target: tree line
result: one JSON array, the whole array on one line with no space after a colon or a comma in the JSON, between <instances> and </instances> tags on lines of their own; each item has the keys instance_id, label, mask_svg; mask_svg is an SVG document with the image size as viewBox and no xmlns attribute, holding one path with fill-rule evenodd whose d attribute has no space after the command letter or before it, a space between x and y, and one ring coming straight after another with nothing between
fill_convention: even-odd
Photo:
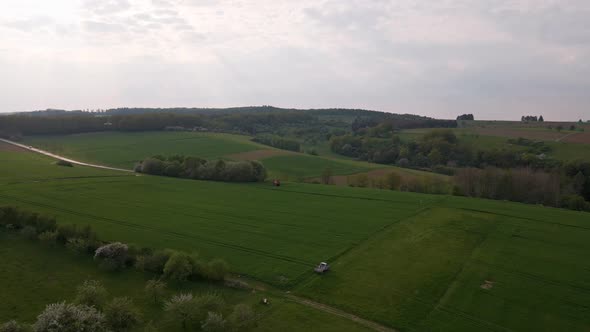
<instances>
[{"instance_id":1,"label":"tree line","mask_svg":"<svg viewBox=\"0 0 590 332\"><path fill-rule=\"evenodd\" d=\"M235 161L213 160L207 160L195 157L188 157L181 155L177 155L166 157L157 155L137 163L134 169L136 172L154 175L216 181L233 182L261 182L265 180L267 176L267 171L263 164L257 161Z\"/></svg>"},{"instance_id":2,"label":"tree line","mask_svg":"<svg viewBox=\"0 0 590 332\"><path fill-rule=\"evenodd\" d=\"M521 118L521 121L524 122L544 122L544 119L542 115L538 117L536 116L527 115L523 115Z\"/></svg>"},{"instance_id":3,"label":"tree line","mask_svg":"<svg viewBox=\"0 0 590 332\"><path fill-rule=\"evenodd\" d=\"M262 144L285 150L297 152L301 152L301 148L300 143L294 140L291 140L272 135L260 135L262 136L257 136L252 139L252 141Z\"/></svg>"}]
</instances>

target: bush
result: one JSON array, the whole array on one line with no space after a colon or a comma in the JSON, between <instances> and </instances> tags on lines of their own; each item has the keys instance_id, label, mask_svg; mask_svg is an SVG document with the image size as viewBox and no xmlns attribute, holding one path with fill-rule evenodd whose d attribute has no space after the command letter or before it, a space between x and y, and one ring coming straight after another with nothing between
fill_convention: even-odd
<instances>
[{"instance_id":1,"label":"bush","mask_svg":"<svg viewBox=\"0 0 590 332\"><path fill-rule=\"evenodd\" d=\"M167 284L162 281L158 280L150 280L146 282L145 291L146 295L154 300L154 303L157 303L160 299L165 293L166 285Z\"/></svg>"},{"instance_id":2,"label":"bush","mask_svg":"<svg viewBox=\"0 0 590 332\"><path fill-rule=\"evenodd\" d=\"M162 274L164 272L164 268L167 262L173 253L171 250L157 250L157 251L137 256L135 267L138 269L145 272L150 272L158 274Z\"/></svg>"},{"instance_id":3,"label":"bush","mask_svg":"<svg viewBox=\"0 0 590 332\"><path fill-rule=\"evenodd\" d=\"M34 332L77 332L81 331L88 332L106 332L108 331L104 315L95 308L84 305L67 304L65 302L47 305L44 311L38 316L33 328Z\"/></svg>"},{"instance_id":4,"label":"bush","mask_svg":"<svg viewBox=\"0 0 590 332\"><path fill-rule=\"evenodd\" d=\"M59 159L61 160L56 161L55 164L59 166L72 167L74 166L71 162L63 160Z\"/></svg>"},{"instance_id":5,"label":"bush","mask_svg":"<svg viewBox=\"0 0 590 332\"><path fill-rule=\"evenodd\" d=\"M37 231L34 227L30 226L25 226L25 227L21 229L20 234L27 239L32 240L36 240L37 238Z\"/></svg>"},{"instance_id":6,"label":"bush","mask_svg":"<svg viewBox=\"0 0 590 332\"><path fill-rule=\"evenodd\" d=\"M188 293L186 294L181 294L173 296L170 300L165 303L164 309L169 319L175 321L180 322L183 329L185 331L194 316L196 309L192 294Z\"/></svg>"},{"instance_id":7,"label":"bush","mask_svg":"<svg viewBox=\"0 0 590 332\"><path fill-rule=\"evenodd\" d=\"M142 314L134 305L132 300L126 297L113 298L105 307L104 312L108 326L114 331L127 331L138 325L142 319Z\"/></svg>"},{"instance_id":8,"label":"bush","mask_svg":"<svg viewBox=\"0 0 590 332\"><path fill-rule=\"evenodd\" d=\"M166 263L164 267L164 276L169 279L181 281L185 281L193 274L194 268L193 260L191 256L185 253L175 252L169 259Z\"/></svg>"},{"instance_id":9,"label":"bush","mask_svg":"<svg viewBox=\"0 0 590 332\"><path fill-rule=\"evenodd\" d=\"M58 233L55 231L47 231L38 235L38 239L43 243L50 245L55 245L57 240Z\"/></svg>"},{"instance_id":10,"label":"bush","mask_svg":"<svg viewBox=\"0 0 590 332\"><path fill-rule=\"evenodd\" d=\"M212 312L208 312L207 317L203 322L201 326L201 330L208 332L221 332L225 331L226 322L222 315L223 314Z\"/></svg>"},{"instance_id":11,"label":"bush","mask_svg":"<svg viewBox=\"0 0 590 332\"><path fill-rule=\"evenodd\" d=\"M220 295L212 293L208 293L195 298L193 301L195 305L194 317L196 321L202 321L206 319L208 312L218 312L222 310L225 303L223 299Z\"/></svg>"},{"instance_id":12,"label":"bush","mask_svg":"<svg viewBox=\"0 0 590 332\"><path fill-rule=\"evenodd\" d=\"M228 318L232 330L240 330L249 328L254 327L255 323L255 315L254 311L250 305L243 304L239 304L234 307L232 312Z\"/></svg>"},{"instance_id":13,"label":"bush","mask_svg":"<svg viewBox=\"0 0 590 332\"><path fill-rule=\"evenodd\" d=\"M208 279L215 280L223 280L228 273L229 271L229 266L224 260L218 259L214 259L207 265L206 276Z\"/></svg>"},{"instance_id":14,"label":"bush","mask_svg":"<svg viewBox=\"0 0 590 332\"><path fill-rule=\"evenodd\" d=\"M94 280L85 280L83 284L77 287L77 293L74 302L77 304L92 306L97 308L101 308L104 304L108 295L106 290L100 281Z\"/></svg>"},{"instance_id":15,"label":"bush","mask_svg":"<svg viewBox=\"0 0 590 332\"><path fill-rule=\"evenodd\" d=\"M67 248L72 251L78 253L85 253L87 250L87 243L85 239L79 238L72 238L67 240L66 247Z\"/></svg>"},{"instance_id":16,"label":"bush","mask_svg":"<svg viewBox=\"0 0 590 332\"><path fill-rule=\"evenodd\" d=\"M116 243L111 243L98 248L95 252L94 258L101 261L101 267L102 267L108 270L118 270L124 267L127 257L128 249L128 245L118 242L114 242Z\"/></svg>"},{"instance_id":17,"label":"bush","mask_svg":"<svg viewBox=\"0 0 590 332\"><path fill-rule=\"evenodd\" d=\"M0 325L0 332L25 332L29 330L28 328L22 325L16 321L12 320Z\"/></svg>"},{"instance_id":18,"label":"bush","mask_svg":"<svg viewBox=\"0 0 590 332\"><path fill-rule=\"evenodd\" d=\"M251 286L246 282L240 280L234 279L225 279L224 284L227 287L237 289L248 290L252 289L252 286Z\"/></svg>"}]
</instances>

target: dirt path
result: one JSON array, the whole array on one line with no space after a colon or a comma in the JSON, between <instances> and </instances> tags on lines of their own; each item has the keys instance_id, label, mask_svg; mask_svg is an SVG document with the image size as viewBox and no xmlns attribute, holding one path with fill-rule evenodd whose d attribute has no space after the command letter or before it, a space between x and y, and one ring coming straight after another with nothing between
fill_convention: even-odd
<instances>
[{"instance_id":1,"label":"dirt path","mask_svg":"<svg viewBox=\"0 0 590 332\"><path fill-rule=\"evenodd\" d=\"M120 171L125 172L129 172L133 173L135 171L131 170L118 168L94 164L86 163L74 160L58 155L46 151L22 144L18 143L8 140L0 138L0 142L2 142L33 152L45 155L56 159L60 159L71 163L77 165L90 167L102 169Z\"/></svg>"},{"instance_id":2,"label":"dirt path","mask_svg":"<svg viewBox=\"0 0 590 332\"><path fill-rule=\"evenodd\" d=\"M344 318L348 319L373 330L381 332L398 332L397 330L390 328L369 320L367 320L357 316L324 304L316 302L289 294L285 297L297 303L310 307Z\"/></svg>"}]
</instances>

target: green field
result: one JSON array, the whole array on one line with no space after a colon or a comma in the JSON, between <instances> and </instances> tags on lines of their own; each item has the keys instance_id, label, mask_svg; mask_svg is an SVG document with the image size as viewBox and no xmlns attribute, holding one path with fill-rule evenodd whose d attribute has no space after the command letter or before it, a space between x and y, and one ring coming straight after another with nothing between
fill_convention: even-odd
<instances>
[{"instance_id":1,"label":"green field","mask_svg":"<svg viewBox=\"0 0 590 332\"><path fill-rule=\"evenodd\" d=\"M192 155L207 159L217 159L230 154L261 149L261 145L251 142L244 136L225 134L218 134L183 132L142 132L134 133L103 132L97 133L71 135L63 136L40 136L28 137L24 139L25 144L31 145L84 162L99 162L109 166L130 169L139 161L151 156L160 154L166 156L177 154Z\"/></svg>"},{"instance_id":2,"label":"green field","mask_svg":"<svg viewBox=\"0 0 590 332\"><path fill-rule=\"evenodd\" d=\"M80 161L95 163L115 167L130 169L139 161L154 155L160 155L169 156L175 154L181 154L195 156L207 159L230 158L232 154L258 150L277 150L273 148L252 142L248 136L214 133L178 132L164 132L130 133L105 132L98 133L58 136L41 136L25 137L24 143ZM331 168L335 175L345 175L355 173L364 172L374 167L365 163L312 156L302 153L283 156L271 156L261 159L269 171L270 176L293 180L312 177L318 177L327 167Z\"/></svg>"},{"instance_id":3,"label":"green field","mask_svg":"<svg viewBox=\"0 0 590 332\"><path fill-rule=\"evenodd\" d=\"M92 224L102 238L147 246L197 251L204 257L221 257L228 261L234 271L403 331L584 331L590 329L590 264L586 258L590 252L590 214L514 203L356 188L288 183L278 188L263 184L232 184L147 176L121 176L114 172L54 166L48 158L20 152L1 152L0 175L0 197L2 202L57 216L60 223ZM326 315L278 298L279 306L259 328L270 331L278 326L288 330L288 320L299 316L304 323L292 330L316 330L316 315ZM342 330L358 328L339 319L318 317L317 330ZM333 270L322 277L313 274L311 268L320 261L330 261Z\"/></svg>"},{"instance_id":4,"label":"green field","mask_svg":"<svg viewBox=\"0 0 590 332\"><path fill-rule=\"evenodd\" d=\"M21 322L33 322L39 312L43 310L46 304L73 300L76 291L75 286L82 284L84 280L99 280L108 290L110 297L130 296L142 312L146 321L152 320L162 331L182 331L179 324L167 320L160 305L154 304L151 298L146 297L143 287L152 276L131 270L119 273L102 272L89 257L75 254L62 248L48 247L5 232L0 229L0 256L2 260L0 267L0 281L2 285L2 301L0 301L0 322L14 319ZM180 292L198 294L213 293L220 294L228 305L225 314L229 311L231 306L240 303L245 303L253 306L258 316L257 331L275 331L287 326L300 331L313 328L318 331L345 331L358 332L369 331L344 319L282 299L270 293L264 292L253 293L246 291L235 290L208 283L194 283L168 284L167 297ZM261 307L258 303L263 296L268 297L272 304L271 308Z\"/></svg>"}]
</instances>

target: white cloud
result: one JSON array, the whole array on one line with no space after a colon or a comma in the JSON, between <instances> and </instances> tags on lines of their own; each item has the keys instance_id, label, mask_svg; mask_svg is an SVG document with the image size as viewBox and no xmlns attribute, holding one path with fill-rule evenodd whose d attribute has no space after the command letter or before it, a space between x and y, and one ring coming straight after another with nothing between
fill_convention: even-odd
<instances>
[{"instance_id":1,"label":"white cloud","mask_svg":"<svg viewBox=\"0 0 590 332\"><path fill-rule=\"evenodd\" d=\"M34 0L6 0L0 7L0 31L4 51L0 53L0 70L14 76L3 75L0 84L7 97L0 100L0 111L53 107L75 108L123 106L221 106L247 104L272 104L291 107L358 107L453 117L455 113L474 112L482 117L512 117L553 107L555 116L582 117L588 112L590 77L590 2L583 0L316 0L287 1L271 0L57 0L49 2ZM68 77L69 81L55 85L55 77ZM36 84L14 84L12 77ZM78 92L81 85L88 89L74 96L69 89Z\"/></svg>"}]
</instances>

